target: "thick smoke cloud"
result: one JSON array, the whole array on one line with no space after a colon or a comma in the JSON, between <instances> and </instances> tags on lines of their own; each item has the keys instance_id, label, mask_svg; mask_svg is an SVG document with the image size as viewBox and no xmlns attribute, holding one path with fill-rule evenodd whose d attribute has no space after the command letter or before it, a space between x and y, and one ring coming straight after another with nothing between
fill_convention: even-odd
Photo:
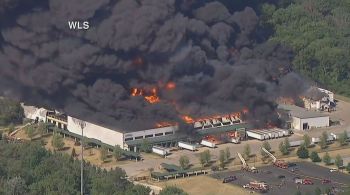
<instances>
[{"instance_id":1,"label":"thick smoke cloud","mask_svg":"<svg viewBox=\"0 0 350 195\"><path fill-rule=\"evenodd\" d=\"M249 108L248 119L259 124L277 121L275 99L281 96L297 96L300 92L300 87L290 87L297 83L303 83L295 73L288 73L292 55L290 50L281 46L269 43L258 44L254 38L259 19L254 10L249 7L239 11L232 7L227 7L218 1L210 1L192 4L186 1L164 0L123 0L117 1L103 0L99 1L89 0L50 0L38 3L33 2L23 11L15 10L21 6L17 3L0 4L0 10L6 10L8 6L12 7L5 15L11 15L8 22L1 24L0 53L0 94L16 98L29 104L44 105L64 111L71 115L125 130L133 130L151 128L158 121L182 121L179 116L184 113L195 118L214 114L229 113ZM131 87L140 87L149 89L157 85L161 101L156 104L150 104L142 97L130 97ZM86 20L90 22L90 29L86 31L73 31L68 29L68 20ZM163 86L169 82L176 82L176 89L166 90Z\"/></svg>"}]
</instances>

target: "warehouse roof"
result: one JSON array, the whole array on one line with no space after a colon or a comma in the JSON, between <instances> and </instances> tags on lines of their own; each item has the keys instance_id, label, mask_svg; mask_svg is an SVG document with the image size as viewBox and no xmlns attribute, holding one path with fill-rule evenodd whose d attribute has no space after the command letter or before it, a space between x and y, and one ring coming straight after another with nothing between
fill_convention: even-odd
<instances>
[{"instance_id":1,"label":"warehouse roof","mask_svg":"<svg viewBox=\"0 0 350 195\"><path fill-rule=\"evenodd\" d=\"M309 111L305 110L305 109L294 105L280 104L279 103L278 108L281 109L288 111L291 115L291 116L304 119L307 118L327 117L328 115L319 112Z\"/></svg>"}]
</instances>

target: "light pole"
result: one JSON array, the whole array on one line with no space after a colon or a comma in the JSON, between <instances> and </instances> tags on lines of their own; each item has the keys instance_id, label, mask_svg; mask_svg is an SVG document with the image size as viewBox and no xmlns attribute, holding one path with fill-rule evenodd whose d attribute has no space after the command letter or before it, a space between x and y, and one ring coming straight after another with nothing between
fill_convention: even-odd
<instances>
[{"instance_id":1,"label":"light pole","mask_svg":"<svg viewBox=\"0 0 350 195\"><path fill-rule=\"evenodd\" d=\"M84 164L83 159L83 149L84 151L83 146L84 148L83 143L84 145L83 140L83 130L86 126L86 122L78 119L73 119L74 123L76 123L81 129L81 195L85 194L84 193L84 189L83 174L83 169L84 167L83 162Z\"/></svg>"}]
</instances>

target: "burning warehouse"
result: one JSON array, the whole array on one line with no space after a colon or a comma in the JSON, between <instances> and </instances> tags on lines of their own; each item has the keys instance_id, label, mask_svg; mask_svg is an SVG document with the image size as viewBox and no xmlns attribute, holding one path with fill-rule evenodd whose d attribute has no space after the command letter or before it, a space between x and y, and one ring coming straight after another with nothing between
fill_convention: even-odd
<instances>
[{"instance_id":1,"label":"burning warehouse","mask_svg":"<svg viewBox=\"0 0 350 195\"><path fill-rule=\"evenodd\" d=\"M107 127L102 125L98 125L90 122L84 121L84 125L83 130L86 137L96 141L96 144L103 143L111 146L120 145L124 150L138 151L140 146L145 139L149 141L152 145L161 145L167 147L176 146L179 140L187 140L187 136L185 136L179 132L179 127L176 125L167 125L163 127L159 127L150 129L131 131L127 131L113 127ZM238 114L231 114L232 118L227 116L213 119L201 119L193 124L193 130L195 130L205 139L213 141L214 137L213 135L225 135L229 138L239 138L239 132L244 133L246 127L246 124L241 121ZM60 133L76 138L80 138L81 132L81 127L79 119L50 111L48 111L43 108L37 108L30 106L23 106L25 111L26 117L31 119L36 120L37 115L41 117L40 120L50 123L54 125ZM44 109L46 114L44 119L39 113L43 112ZM199 129L198 123L204 124ZM202 123L206 120L206 124Z\"/></svg>"},{"instance_id":2,"label":"burning warehouse","mask_svg":"<svg viewBox=\"0 0 350 195\"><path fill-rule=\"evenodd\" d=\"M236 137L236 129L244 129L246 125L264 126L268 123L278 123L275 100L280 97L297 97L303 92L305 83L297 74L291 71L292 51L285 46L265 41L259 28L259 18L252 7L236 7L229 3L214 1L177 1L171 0L153 1L121 0L119 1L87 1L88 6L82 6L76 1L71 1L67 10L66 1L51 1L44 5L31 0L22 12L14 12L6 18L6 22L0 23L1 30L0 61L0 95L17 99L29 105L53 108L67 114L67 131L79 132L70 115L92 123L87 125L86 135L112 145L118 144L125 148L132 149L146 138L162 144L166 136L174 140L196 132L209 138ZM91 22L89 30L82 32L68 30L66 25L72 18ZM250 111L243 117L227 113L240 112L246 108ZM52 116L49 122L61 122ZM222 117L201 117L223 115ZM42 18L50 18L43 22Z\"/></svg>"}]
</instances>

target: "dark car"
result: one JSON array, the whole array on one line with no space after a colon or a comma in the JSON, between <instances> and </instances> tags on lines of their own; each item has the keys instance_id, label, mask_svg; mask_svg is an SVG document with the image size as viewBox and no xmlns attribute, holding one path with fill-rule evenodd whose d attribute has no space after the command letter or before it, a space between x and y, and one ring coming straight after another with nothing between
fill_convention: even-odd
<instances>
[{"instance_id":1,"label":"dark car","mask_svg":"<svg viewBox=\"0 0 350 195\"><path fill-rule=\"evenodd\" d=\"M279 175L278 178L280 179L284 179L286 177L283 175Z\"/></svg>"},{"instance_id":2,"label":"dark car","mask_svg":"<svg viewBox=\"0 0 350 195\"><path fill-rule=\"evenodd\" d=\"M235 176L229 176L223 179L223 183L226 183L231 182L237 179L237 177Z\"/></svg>"},{"instance_id":3,"label":"dark car","mask_svg":"<svg viewBox=\"0 0 350 195\"><path fill-rule=\"evenodd\" d=\"M290 163L289 162L288 167L294 167L298 165L295 163Z\"/></svg>"}]
</instances>

